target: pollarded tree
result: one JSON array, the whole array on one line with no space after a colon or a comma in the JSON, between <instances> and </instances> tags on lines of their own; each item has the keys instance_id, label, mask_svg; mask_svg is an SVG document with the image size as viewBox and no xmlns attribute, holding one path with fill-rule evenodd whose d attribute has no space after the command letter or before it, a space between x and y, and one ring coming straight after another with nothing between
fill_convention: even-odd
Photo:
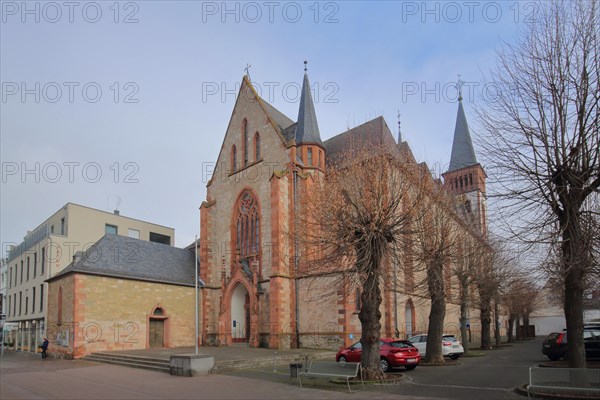
<instances>
[{"instance_id":1,"label":"pollarded tree","mask_svg":"<svg viewBox=\"0 0 600 400\"><path fill-rule=\"evenodd\" d=\"M469 323L468 316L468 311L470 307L472 298L471 288L475 282L477 277L477 271L484 259L485 253L489 248L483 239L466 230L461 231L456 253L454 259L452 272L457 279L459 287L460 323L461 338L466 356L469 352L469 341L467 325Z\"/></svg>"},{"instance_id":2,"label":"pollarded tree","mask_svg":"<svg viewBox=\"0 0 600 400\"><path fill-rule=\"evenodd\" d=\"M418 218L414 218L414 251L413 255L417 264L424 270L425 281L423 282L427 289L428 296L431 301L428 326L427 347L425 361L431 363L444 363L441 344L444 331L444 324L446 309L446 294L447 286L445 270L449 269L457 249L459 229L453 200L440 184L431 179L430 184L424 183L426 191L419 206Z\"/></svg>"},{"instance_id":3,"label":"pollarded tree","mask_svg":"<svg viewBox=\"0 0 600 400\"><path fill-rule=\"evenodd\" d=\"M598 2L581 0L541 3L533 21L516 45L505 45L498 53L498 66L490 75L496 91L481 114L486 134L486 148L488 156L488 171L504 198L510 214L510 229L522 240L540 243L555 243L560 250L560 274L564 279L565 298L564 307L568 336L569 368L585 368L585 358L583 339L583 301L587 276L595 265L590 231L586 229L585 217L589 198L600 196L600 121L598 115L600 103L600 13Z\"/></svg>"},{"instance_id":4,"label":"pollarded tree","mask_svg":"<svg viewBox=\"0 0 600 400\"><path fill-rule=\"evenodd\" d=\"M310 260L310 273L325 273L335 278L332 289L339 290L343 288L351 292L360 289L360 310L358 316L361 323L361 339L362 349L361 364L368 379L379 379L384 376L380 365L379 347L381 323L382 283L396 279L390 266L397 261L397 248L402 248L401 242L410 234L410 223L421 197L420 188L414 183L420 181L410 175L416 171L398 160L397 155L389 153L389 148L372 151L361 159L348 157L353 161L329 166L327 175L313 184L306 196L303 196L302 211L298 213L297 232L303 248L304 256Z\"/></svg>"}]
</instances>

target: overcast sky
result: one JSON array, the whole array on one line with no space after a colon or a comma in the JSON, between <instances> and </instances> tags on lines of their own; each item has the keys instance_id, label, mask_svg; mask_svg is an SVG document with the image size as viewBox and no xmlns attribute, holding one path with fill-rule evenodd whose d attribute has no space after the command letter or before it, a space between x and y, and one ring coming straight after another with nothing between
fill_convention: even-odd
<instances>
[{"instance_id":1,"label":"overcast sky","mask_svg":"<svg viewBox=\"0 0 600 400\"><path fill-rule=\"evenodd\" d=\"M297 116L304 63L306 59L321 135L324 140L382 114L397 135L397 111L401 113L403 139L409 143L418 161L426 161L436 173L448 167L457 107L455 84L458 73L462 74L465 108L473 136L478 134L473 107L492 92L484 84L485 75L495 62L495 50L503 40L512 43L523 25L535 12L535 2L374 2L203 2L199 1L69 2L2 1L0 66L2 86L1 113L1 238L4 253L7 244L20 242L24 236L68 201L107 211L118 208L121 214L175 228L176 246L187 246L199 232L199 207L206 194L207 172L216 160L246 65L250 64L250 77L260 94L295 121Z\"/></svg>"}]
</instances>

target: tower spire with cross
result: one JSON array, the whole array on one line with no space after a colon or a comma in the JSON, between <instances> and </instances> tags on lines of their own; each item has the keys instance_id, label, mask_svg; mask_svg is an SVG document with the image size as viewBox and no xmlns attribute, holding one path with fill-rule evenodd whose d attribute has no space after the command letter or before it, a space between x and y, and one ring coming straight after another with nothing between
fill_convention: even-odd
<instances>
[{"instance_id":1,"label":"tower spire with cross","mask_svg":"<svg viewBox=\"0 0 600 400\"><path fill-rule=\"evenodd\" d=\"M249 81L251 81L250 77L249 70L251 66L251 65L247 63L245 69L244 67L245 75L247 76Z\"/></svg>"},{"instance_id":2,"label":"tower spire with cross","mask_svg":"<svg viewBox=\"0 0 600 400\"><path fill-rule=\"evenodd\" d=\"M458 76L458 80L455 86L457 88L458 92L458 101L462 101L463 100L462 91L462 86L463 86L465 82L461 79L461 74L457 74Z\"/></svg>"}]
</instances>

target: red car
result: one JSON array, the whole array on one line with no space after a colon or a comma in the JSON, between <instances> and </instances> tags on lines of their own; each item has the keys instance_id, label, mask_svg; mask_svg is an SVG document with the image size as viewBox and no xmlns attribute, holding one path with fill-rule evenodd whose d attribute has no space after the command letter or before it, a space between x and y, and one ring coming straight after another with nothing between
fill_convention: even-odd
<instances>
[{"instance_id":1,"label":"red car","mask_svg":"<svg viewBox=\"0 0 600 400\"><path fill-rule=\"evenodd\" d=\"M417 367L420 361L421 357L418 350L408 341L388 338L381 338L379 345L380 349L381 367L384 372L389 372L392 368L403 367L407 370L411 370ZM361 362L361 343L357 342L349 347L341 350L336 355L336 362Z\"/></svg>"}]
</instances>

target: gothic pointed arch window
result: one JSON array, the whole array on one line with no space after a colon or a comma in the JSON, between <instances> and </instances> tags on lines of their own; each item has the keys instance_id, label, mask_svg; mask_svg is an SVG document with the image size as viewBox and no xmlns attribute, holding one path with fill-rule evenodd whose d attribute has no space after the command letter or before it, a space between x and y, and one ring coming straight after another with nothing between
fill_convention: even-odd
<instances>
[{"instance_id":1,"label":"gothic pointed arch window","mask_svg":"<svg viewBox=\"0 0 600 400\"><path fill-rule=\"evenodd\" d=\"M246 119L244 119L242 125L242 141L243 163L243 167L247 166L248 164L248 124Z\"/></svg>"},{"instance_id":2,"label":"gothic pointed arch window","mask_svg":"<svg viewBox=\"0 0 600 400\"><path fill-rule=\"evenodd\" d=\"M258 203L253 194L249 191L245 191L238 202L236 212L236 233L235 238L236 248L241 258L245 258L259 253L259 242L260 220L258 207Z\"/></svg>"},{"instance_id":3,"label":"gothic pointed arch window","mask_svg":"<svg viewBox=\"0 0 600 400\"><path fill-rule=\"evenodd\" d=\"M254 137L255 153L255 162L259 160L261 156L260 151L260 136L258 132L256 132Z\"/></svg>"},{"instance_id":4,"label":"gothic pointed arch window","mask_svg":"<svg viewBox=\"0 0 600 400\"><path fill-rule=\"evenodd\" d=\"M237 159L237 150L235 145L233 145L232 148L231 152L232 168L232 172L236 173Z\"/></svg>"}]
</instances>

